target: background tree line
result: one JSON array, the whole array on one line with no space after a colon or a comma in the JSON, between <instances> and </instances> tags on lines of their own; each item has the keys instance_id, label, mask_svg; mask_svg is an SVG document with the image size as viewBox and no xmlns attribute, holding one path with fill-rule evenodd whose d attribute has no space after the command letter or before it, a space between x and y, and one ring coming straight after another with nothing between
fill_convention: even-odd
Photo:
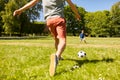
<instances>
[{"instance_id":1,"label":"background tree line","mask_svg":"<svg viewBox=\"0 0 120 80\"><path fill-rule=\"evenodd\" d=\"M71 9L69 5L66 5L64 9L64 13L66 18L67 24L67 32L68 34L76 36L79 35L79 34L81 30L85 30L86 35L89 36L98 36L102 37L111 36L120 36L120 1L111 6L111 10L110 11L104 10L105 11L88 12L82 7L76 6L78 9L81 16L81 21L77 21L74 16L74 14ZM11 35L15 34L20 36L24 35L33 34L33 33L41 35L43 33L46 26L45 27L45 22L35 22L36 19L40 17L40 12L42 9L41 2L38 3L38 4L31 8L25 11L19 16L14 17L13 15L13 11L21 7L25 4L31 0L21 0L23 1L17 0L0 0L0 36L2 36L6 35L6 34L11 36Z\"/></svg>"}]
</instances>

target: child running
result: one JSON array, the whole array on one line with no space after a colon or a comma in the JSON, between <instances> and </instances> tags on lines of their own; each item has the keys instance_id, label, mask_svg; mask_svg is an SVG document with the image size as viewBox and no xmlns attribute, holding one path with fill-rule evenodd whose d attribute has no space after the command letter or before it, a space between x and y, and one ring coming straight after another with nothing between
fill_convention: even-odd
<instances>
[{"instance_id":1,"label":"child running","mask_svg":"<svg viewBox=\"0 0 120 80\"><path fill-rule=\"evenodd\" d=\"M76 16L77 20L80 20L80 16L77 9L73 3L72 4L71 0L42 0L43 8L44 18L46 22L46 24L50 31L53 36L54 40L55 40L55 44L56 52L53 54L51 54L50 59L50 69L49 67L50 76L54 76L56 71L56 69L59 59L60 59L63 52L66 46L66 22L65 20L63 10L64 12L64 5L65 1L68 3L75 14L75 18ZM19 9L15 10L13 14L14 16L19 15L25 10L34 6L34 5L40 1L41 0L32 0L25 5Z\"/></svg>"}]
</instances>

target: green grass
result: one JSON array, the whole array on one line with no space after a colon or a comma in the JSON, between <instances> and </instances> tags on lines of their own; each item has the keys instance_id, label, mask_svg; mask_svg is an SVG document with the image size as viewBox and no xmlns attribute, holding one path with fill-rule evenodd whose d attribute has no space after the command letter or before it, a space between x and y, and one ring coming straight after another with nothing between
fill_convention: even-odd
<instances>
[{"instance_id":1,"label":"green grass","mask_svg":"<svg viewBox=\"0 0 120 80\"><path fill-rule=\"evenodd\" d=\"M50 60L49 58L50 54L55 52L54 43L54 42L51 37L46 37L48 38L30 39L23 39L15 40L17 39L5 40L0 40L0 80L120 80L120 38L86 38L87 42L87 44L80 42L78 37L67 37L67 45L65 50L63 54L64 60L60 61L58 66L57 69L56 75L54 77L50 77L49 74L49 64ZM86 52L87 53L87 57L86 59L77 57L77 52L79 51L82 50ZM79 68L73 69L73 65L74 67L75 65L79 66Z\"/></svg>"}]
</instances>

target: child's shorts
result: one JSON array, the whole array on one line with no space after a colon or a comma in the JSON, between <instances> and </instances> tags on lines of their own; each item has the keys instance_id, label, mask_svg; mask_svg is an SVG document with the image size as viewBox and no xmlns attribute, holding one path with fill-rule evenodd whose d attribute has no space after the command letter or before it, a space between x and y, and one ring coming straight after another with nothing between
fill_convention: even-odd
<instances>
[{"instance_id":1,"label":"child's shorts","mask_svg":"<svg viewBox=\"0 0 120 80\"><path fill-rule=\"evenodd\" d=\"M58 38L66 38L66 22L64 18L58 17L54 17L47 20L47 25L50 31L53 36L53 37Z\"/></svg>"}]
</instances>

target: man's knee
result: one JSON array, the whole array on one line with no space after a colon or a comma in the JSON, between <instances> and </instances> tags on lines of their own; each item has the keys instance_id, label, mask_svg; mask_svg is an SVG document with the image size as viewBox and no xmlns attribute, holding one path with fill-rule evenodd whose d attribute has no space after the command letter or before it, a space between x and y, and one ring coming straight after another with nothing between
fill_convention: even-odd
<instances>
[{"instance_id":1,"label":"man's knee","mask_svg":"<svg viewBox=\"0 0 120 80\"><path fill-rule=\"evenodd\" d=\"M61 44L66 45L66 38L61 38L59 39L60 43Z\"/></svg>"}]
</instances>

